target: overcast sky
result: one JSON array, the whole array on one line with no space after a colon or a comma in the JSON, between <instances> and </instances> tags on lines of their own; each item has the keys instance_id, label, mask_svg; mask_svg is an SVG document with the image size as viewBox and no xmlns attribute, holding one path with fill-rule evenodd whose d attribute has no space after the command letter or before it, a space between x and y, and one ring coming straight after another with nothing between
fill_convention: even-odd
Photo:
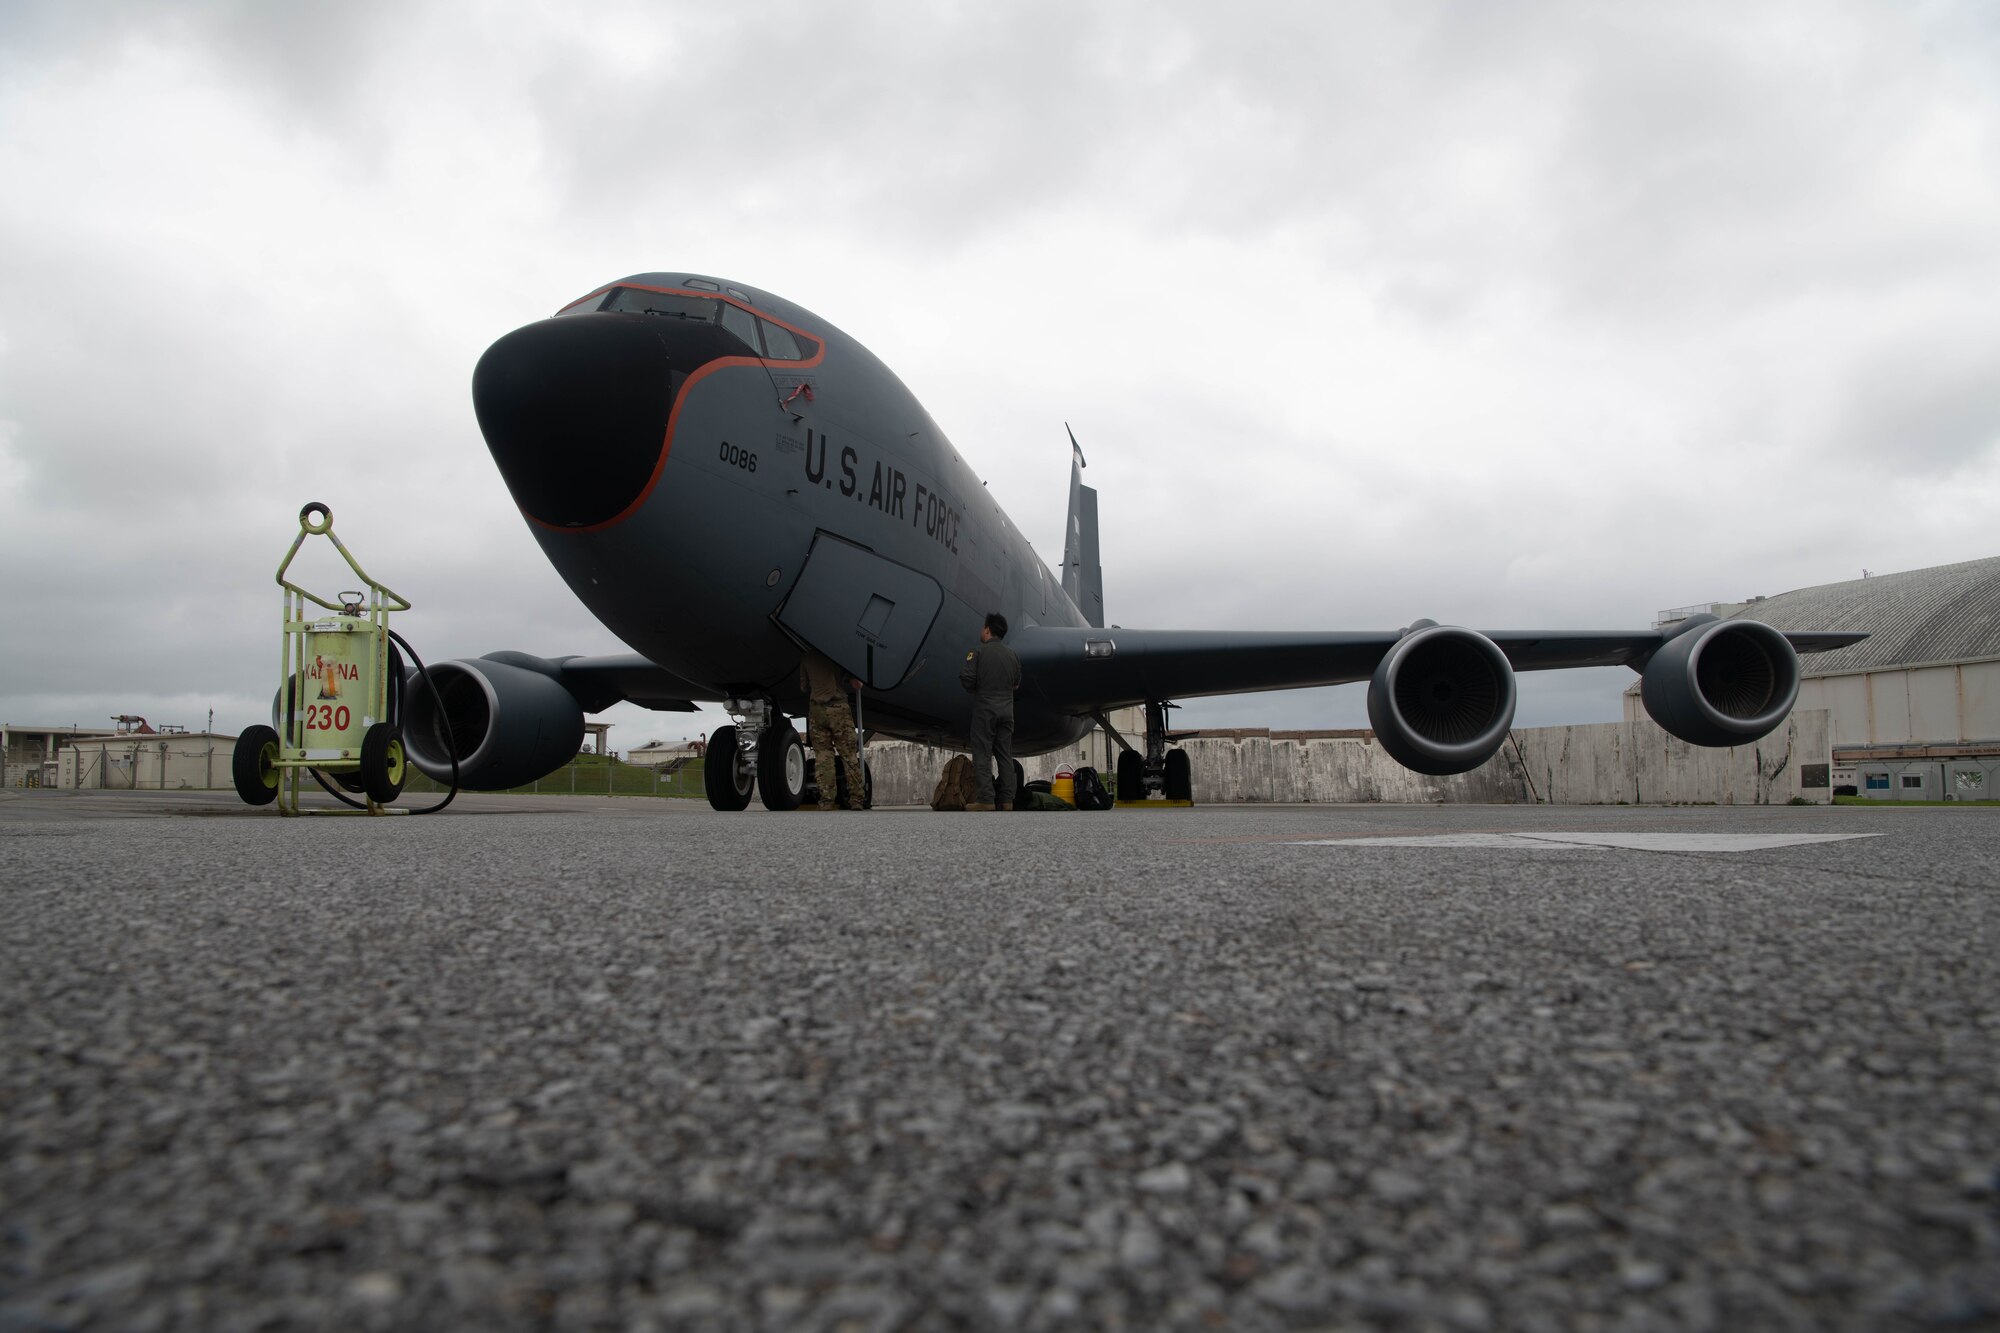
<instances>
[{"instance_id":1,"label":"overcast sky","mask_svg":"<svg viewBox=\"0 0 2000 1333\"><path fill-rule=\"evenodd\" d=\"M10 0L0 30L0 721L100 725L114 712L233 731L266 715L279 660L276 569L304 501L324 500L364 567L417 604L398 626L428 657L622 651L549 569L489 460L468 400L471 366L494 338L617 276L644 270L709 271L785 295L859 338L901 375L1046 558L1059 559L1072 422L1101 495L1108 618L1135 628L1394 628L1420 616L1490 628L1646 627L1659 609L2000 554L2000 17L1984 3L1085 3L81 4ZM1184 725L1360 726L1363 686L1190 703ZM1522 724L1613 720L1627 672L1525 676ZM691 734L720 721L619 708L613 746Z\"/></svg>"}]
</instances>

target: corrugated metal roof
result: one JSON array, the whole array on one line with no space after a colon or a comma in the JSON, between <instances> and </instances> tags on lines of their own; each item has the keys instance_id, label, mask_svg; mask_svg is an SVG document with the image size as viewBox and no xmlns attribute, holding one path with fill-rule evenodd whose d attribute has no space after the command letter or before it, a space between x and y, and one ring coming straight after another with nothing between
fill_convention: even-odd
<instances>
[{"instance_id":1,"label":"corrugated metal roof","mask_svg":"<svg viewBox=\"0 0 2000 1333\"><path fill-rule=\"evenodd\" d=\"M1791 591L1750 604L1731 618L1756 619L1782 630L1854 630L1870 633L1869 640L1830 652L1800 656L1805 676L2000 656L2000 556L1955 564L1882 575Z\"/></svg>"}]
</instances>

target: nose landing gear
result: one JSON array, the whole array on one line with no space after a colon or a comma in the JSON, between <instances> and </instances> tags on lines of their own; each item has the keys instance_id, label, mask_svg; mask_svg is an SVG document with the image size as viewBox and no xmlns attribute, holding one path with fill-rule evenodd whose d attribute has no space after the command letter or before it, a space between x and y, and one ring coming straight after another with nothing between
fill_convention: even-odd
<instances>
[{"instance_id":1,"label":"nose landing gear","mask_svg":"<svg viewBox=\"0 0 2000 1333\"><path fill-rule=\"evenodd\" d=\"M789 720L780 716L767 725L757 743L757 784L760 796L767 810L795 810L801 803L806 783L806 756L798 733Z\"/></svg>"},{"instance_id":2,"label":"nose landing gear","mask_svg":"<svg viewBox=\"0 0 2000 1333\"><path fill-rule=\"evenodd\" d=\"M806 757L797 729L765 699L729 699L725 705L735 724L717 729L710 738L704 773L704 790L713 809L737 812L748 807L754 789L768 810L795 810L801 803L807 780Z\"/></svg>"},{"instance_id":3,"label":"nose landing gear","mask_svg":"<svg viewBox=\"0 0 2000 1333\"><path fill-rule=\"evenodd\" d=\"M755 781L754 760L738 742L739 727L725 726L716 729L710 738L704 765L704 789L711 807L723 811L739 811L748 807Z\"/></svg>"}]
</instances>

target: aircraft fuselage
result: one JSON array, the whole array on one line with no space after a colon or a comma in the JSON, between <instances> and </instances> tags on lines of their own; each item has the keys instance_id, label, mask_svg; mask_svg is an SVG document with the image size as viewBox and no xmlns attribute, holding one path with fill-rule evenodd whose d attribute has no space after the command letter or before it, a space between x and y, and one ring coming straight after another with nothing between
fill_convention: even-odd
<instances>
[{"instance_id":1,"label":"aircraft fuselage","mask_svg":"<svg viewBox=\"0 0 2000 1333\"><path fill-rule=\"evenodd\" d=\"M987 612L998 611L1014 626L1084 626L1083 614L908 389L872 353L823 319L767 293L692 276L648 274L615 283L495 342L474 374L479 424L515 499L548 558L585 605L628 646L689 684L693 699L767 698L794 715L805 708L795 681L803 642L812 642L870 681L864 712L870 730L940 744L964 743L972 703L956 676ZM823 583L837 566L841 592L857 595L858 614L823 632L842 643L816 641L792 600L810 566ZM1017 706L1017 747L1026 754L1072 742L1092 724L1022 697ZM858 585L879 580L880 597Z\"/></svg>"}]
</instances>

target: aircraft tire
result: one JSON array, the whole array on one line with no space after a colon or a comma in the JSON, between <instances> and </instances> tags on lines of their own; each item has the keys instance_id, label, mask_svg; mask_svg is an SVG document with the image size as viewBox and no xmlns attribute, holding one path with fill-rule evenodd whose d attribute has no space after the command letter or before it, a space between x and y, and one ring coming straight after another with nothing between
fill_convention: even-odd
<instances>
[{"instance_id":1,"label":"aircraft tire","mask_svg":"<svg viewBox=\"0 0 2000 1333\"><path fill-rule=\"evenodd\" d=\"M748 806L755 778L749 766L743 762L734 725L717 728L709 738L704 766L704 789L712 808L721 811L741 811Z\"/></svg>"},{"instance_id":2,"label":"aircraft tire","mask_svg":"<svg viewBox=\"0 0 2000 1333\"><path fill-rule=\"evenodd\" d=\"M788 720L781 719L766 728L759 740L757 751L757 787L759 796L766 808L775 811L795 810L799 807L805 787L806 756L797 731Z\"/></svg>"},{"instance_id":3,"label":"aircraft tire","mask_svg":"<svg viewBox=\"0 0 2000 1333\"><path fill-rule=\"evenodd\" d=\"M1145 798L1143 775L1144 763L1142 756L1134 750L1121 750L1117 758L1115 780L1115 798L1119 801L1139 801Z\"/></svg>"},{"instance_id":4,"label":"aircraft tire","mask_svg":"<svg viewBox=\"0 0 2000 1333\"><path fill-rule=\"evenodd\" d=\"M386 805L400 795L407 777L408 768L404 746L395 728L387 722L379 722L366 729L361 747L359 776L369 800Z\"/></svg>"},{"instance_id":5,"label":"aircraft tire","mask_svg":"<svg viewBox=\"0 0 2000 1333\"><path fill-rule=\"evenodd\" d=\"M280 742L276 729L262 725L252 725L240 735L233 751L231 767L233 783L241 799L247 804L259 806L271 803L278 796L281 773L276 766L280 750Z\"/></svg>"},{"instance_id":6,"label":"aircraft tire","mask_svg":"<svg viewBox=\"0 0 2000 1333\"><path fill-rule=\"evenodd\" d=\"M1165 759L1164 784L1163 796L1169 800L1192 801L1192 786L1191 759L1187 752L1181 749L1172 749L1167 752Z\"/></svg>"}]
</instances>

